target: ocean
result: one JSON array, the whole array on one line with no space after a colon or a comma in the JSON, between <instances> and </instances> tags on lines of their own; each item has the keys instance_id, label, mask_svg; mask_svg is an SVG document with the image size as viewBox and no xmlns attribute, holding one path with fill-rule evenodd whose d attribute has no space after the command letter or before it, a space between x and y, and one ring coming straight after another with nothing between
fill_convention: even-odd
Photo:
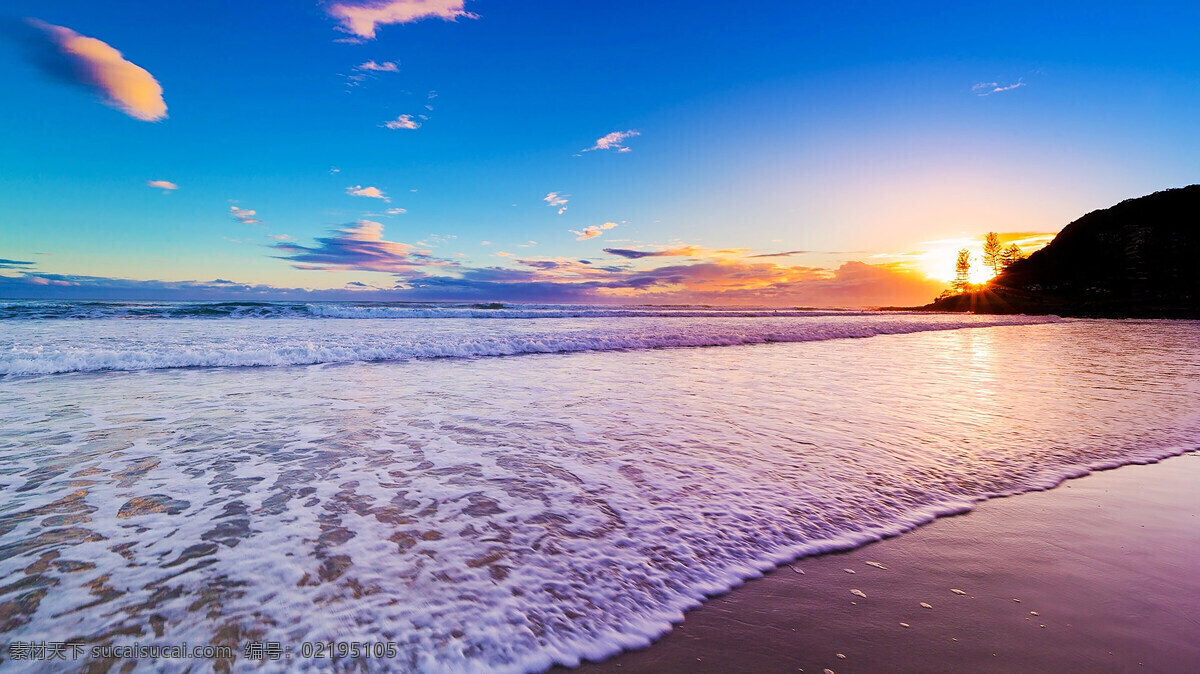
<instances>
[{"instance_id":1,"label":"ocean","mask_svg":"<svg viewBox=\"0 0 1200 674\"><path fill-rule=\"evenodd\" d=\"M267 669L361 668L370 671L526 672L608 656L660 636L700 602L788 560L896 535L940 515L964 512L981 499L1043 489L1092 470L1155 460L1200 447L1200 321L1130 321L749 308L323 303L29 302L0 302L0 627L7 641L232 645L242 668L245 643L281 643L293 658L266 662ZM319 642L395 644L395 657L302 658L300 650ZM191 660L140 660L143 669L185 671Z\"/></svg>"}]
</instances>

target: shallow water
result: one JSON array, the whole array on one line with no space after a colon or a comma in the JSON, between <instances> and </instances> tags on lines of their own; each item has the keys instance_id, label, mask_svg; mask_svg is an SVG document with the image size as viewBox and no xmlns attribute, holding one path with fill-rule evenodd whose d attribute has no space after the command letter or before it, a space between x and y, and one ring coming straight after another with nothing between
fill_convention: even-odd
<instances>
[{"instance_id":1,"label":"shallow water","mask_svg":"<svg viewBox=\"0 0 1200 674\"><path fill-rule=\"evenodd\" d=\"M998 325L1030 324L1058 320L1049 317L940 315L893 313L821 312L741 312L679 309L645 315L614 315L613 309L597 308L568 316L546 316L544 310L509 310L522 318L502 319L487 311L488 319L463 317L459 308L421 309L415 316L409 308L320 305L320 311L352 315L353 319L297 317L285 313L286 308L271 304L268 314L171 317L183 311L196 312L205 310L173 304L156 307L154 315L66 319L0 319L0 376L107 370L132 370L195 367L235 367L408 360L427 358L471 358L540 353L554 353L810 341ZM91 313L75 306L71 312L86 315Z\"/></svg>"},{"instance_id":2,"label":"shallow water","mask_svg":"<svg viewBox=\"0 0 1200 674\"><path fill-rule=\"evenodd\" d=\"M1064 321L996 327L939 326L910 334L722 347L549 353L507 358L443 358L259 368L225 367L11 376L0 379L0 602L8 639L215 643L333 641L396 641L399 659L361 661L369 670L528 671L646 643L703 598L798 554L851 545L907 528L990 495L1047 487L1088 468L1151 460L1200 445L1200 323L1190 322ZM734 333L719 321L608 317L601 324L492 321L469 329L444 320L449 335L477 339L509 331L704 334ZM269 322L283 342L302 339L283 320L207 322L257 337ZM324 333L322 346L336 345L337 334L388 341L388 329L363 321ZM739 334L779 333L756 318L736 324ZM876 318L835 317L785 320L870 321ZM16 341L26 337L10 324L0 328ZM182 670L178 661L142 665Z\"/></svg>"}]
</instances>

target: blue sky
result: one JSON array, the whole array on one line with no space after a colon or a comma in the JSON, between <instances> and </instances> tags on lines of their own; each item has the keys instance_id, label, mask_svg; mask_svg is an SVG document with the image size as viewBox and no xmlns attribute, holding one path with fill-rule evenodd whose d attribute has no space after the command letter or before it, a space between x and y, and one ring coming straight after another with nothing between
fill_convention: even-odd
<instances>
[{"instance_id":1,"label":"blue sky","mask_svg":"<svg viewBox=\"0 0 1200 674\"><path fill-rule=\"evenodd\" d=\"M1200 145L1193 112L1200 107L1200 52L1194 44L1200 8L1188 3L1009 3L988 7L951 3L748 3L496 2L489 0L280 3L17 2L6 2L0 36L0 81L7 103L0 129L0 260L0 294L207 297L235 295L439 299L845 304L921 301L943 285L947 255L994 229L1034 247L1075 217L1129 197L1196 182ZM167 116L123 108L90 60L71 51L79 36L103 41L160 87ZM608 147L585 151L613 133L635 132ZM387 199L347 193L373 187ZM629 258L604 249L659 253ZM385 19L351 25L346 15Z\"/></svg>"}]
</instances>

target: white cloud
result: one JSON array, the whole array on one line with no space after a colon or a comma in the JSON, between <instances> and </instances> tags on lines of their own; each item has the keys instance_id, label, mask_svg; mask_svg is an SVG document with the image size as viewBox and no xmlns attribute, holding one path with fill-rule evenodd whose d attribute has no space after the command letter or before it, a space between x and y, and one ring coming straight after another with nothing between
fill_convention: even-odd
<instances>
[{"instance_id":1,"label":"white cloud","mask_svg":"<svg viewBox=\"0 0 1200 674\"><path fill-rule=\"evenodd\" d=\"M373 60L369 60L359 65L355 66L355 70L377 72L390 72L394 73L399 71L399 63L391 61L386 61L379 63Z\"/></svg>"},{"instance_id":2,"label":"white cloud","mask_svg":"<svg viewBox=\"0 0 1200 674\"><path fill-rule=\"evenodd\" d=\"M385 202L390 202L390 198L385 195L379 188L372 186L364 187L360 185L357 185L345 188L346 193L353 196L381 199Z\"/></svg>"},{"instance_id":3,"label":"white cloud","mask_svg":"<svg viewBox=\"0 0 1200 674\"><path fill-rule=\"evenodd\" d=\"M267 237L277 241L291 241L295 240L292 236L285 234L268 234Z\"/></svg>"},{"instance_id":4,"label":"white cloud","mask_svg":"<svg viewBox=\"0 0 1200 674\"><path fill-rule=\"evenodd\" d=\"M389 129L416 129L422 125L414 119L412 115L408 114L401 114L397 119L385 122L384 126Z\"/></svg>"},{"instance_id":5,"label":"white cloud","mask_svg":"<svg viewBox=\"0 0 1200 674\"><path fill-rule=\"evenodd\" d=\"M178 185L170 181L164 180L151 180L146 182L147 186L164 190L165 191L170 191L178 189Z\"/></svg>"},{"instance_id":6,"label":"white cloud","mask_svg":"<svg viewBox=\"0 0 1200 674\"><path fill-rule=\"evenodd\" d=\"M372 2L341 2L331 5L327 11L341 23L340 30L351 34L362 40L375 39L378 26L392 24L404 24L431 17L451 21L460 17L469 18L479 18L474 14L464 10L464 0L376 0Z\"/></svg>"},{"instance_id":7,"label":"white cloud","mask_svg":"<svg viewBox=\"0 0 1200 674\"><path fill-rule=\"evenodd\" d=\"M625 147L624 143L627 139L641 135L639 131L635 130L629 130L625 131L615 131L605 135L598 139L592 147L580 151L585 152L597 150L607 150L611 149L621 152L630 152L629 148Z\"/></svg>"},{"instance_id":8,"label":"white cloud","mask_svg":"<svg viewBox=\"0 0 1200 674\"><path fill-rule=\"evenodd\" d=\"M600 225L592 225L585 228L581 231L573 230L568 230L576 235L578 241L582 241L601 236L603 231L612 229L618 226L616 222L606 222Z\"/></svg>"},{"instance_id":9,"label":"white cloud","mask_svg":"<svg viewBox=\"0 0 1200 674\"><path fill-rule=\"evenodd\" d=\"M258 224L262 222L261 220L256 218L257 212L252 209L243 209L235 205L231 205L229 212L231 217L243 224Z\"/></svg>"},{"instance_id":10,"label":"white cloud","mask_svg":"<svg viewBox=\"0 0 1200 674\"><path fill-rule=\"evenodd\" d=\"M394 215L407 213L407 210L404 208L395 207L397 208L390 208L385 211L389 215Z\"/></svg>"},{"instance_id":11,"label":"white cloud","mask_svg":"<svg viewBox=\"0 0 1200 674\"><path fill-rule=\"evenodd\" d=\"M986 96L997 93L1013 90L1025 86L1023 79L1019 79L1016 83L1001 86L998 82L981 82L972 86L972 91L979 96Z\"/></svg>"},{"instance_id":12,"label":"white cloud","mask_svg":"<svg viewBox=\"0 0 1200 674\"><path fill-rule=\"evenodd\" d=\"M543 199L550 207L557 207L557 214L560 215L564 214L568 209L567 205L569 195L561 195L557 192L549 192Z\"/></svg>"}]
</instances>

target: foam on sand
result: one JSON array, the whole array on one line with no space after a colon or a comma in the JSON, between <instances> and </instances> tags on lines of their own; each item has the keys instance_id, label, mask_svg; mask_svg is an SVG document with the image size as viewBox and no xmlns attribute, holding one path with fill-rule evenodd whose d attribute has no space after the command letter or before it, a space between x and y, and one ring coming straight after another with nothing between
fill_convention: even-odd
<instances>
[{"instance_id":1,"label":"foam on sand","mask_svg":"<svg viewBox=\"0 0 1200 674\"><path fill-rule=\"evenodd\" d=\"M456 358L271 369L197 368L0 379L0 524L0 575L12 589L12 611L0 626L9 639L228 642L396 641L399 659L356 663L380 671L526 672L598 658L650 642L701 601L798 556L859 545L971 507L981 498L1047 488L1098 467L1153 460L1193 448L1200 437L1200 351L1196 324L1068 321L992 328L935 330L863 340L832 339L740 349L650 349L509 358ZM894 573L860 566L838 595L873 604L872 579ZM180 320L191 341L234 337ZM291 660L288 667L324 671L331 661ZM326 339L357 335L307 320ZM395 333L362 320L364 333L396 339ZM139 662L145 669L183 669L177 661ZM850 581L870 599L849 595ZM595 336L593 321L577 328Z\"/></svg>"}]
</instances>

